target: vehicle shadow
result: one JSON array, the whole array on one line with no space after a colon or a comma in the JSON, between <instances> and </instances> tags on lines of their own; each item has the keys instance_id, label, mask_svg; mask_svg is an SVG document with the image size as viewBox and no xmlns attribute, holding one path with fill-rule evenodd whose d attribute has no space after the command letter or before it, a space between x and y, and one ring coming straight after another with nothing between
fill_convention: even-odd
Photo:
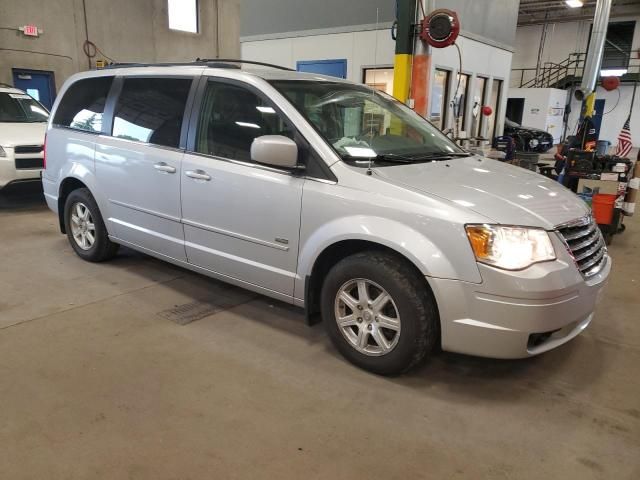
<instances>
[{"instance_id":1,"label":"vehicle shadow","mask_svg":"<svg viewBox=\"0 0 640 480\"><path fill-rule=\"evenodd\" d=\"M14 211L38 209L46 208L42 185L40 182L24 182L22 183L13 183L0 190L0 211Z\"/></svg>"},{"instance_id":2,"label":"vehicle shadow","mask_svg":"<svg viewBox=\"0 0 640 480\"><path fill-rule=\"evenodd\" d=\"M422 365L406 374L392 378L376 377L380 381L422 392L426 395L440 397L465 403L481 400L487 400L503 403L524 400L534 392L562 396L568 370L575 370L575 358L584 355L585 349L589 350L589 371L571 377L571 390L576 391L588 387L602 372L602 352L599 345L593 344L579 336L564 346L536 357L514 360L490 359L437 351ZM113 265L132 266L150 262L153 266L152 270L163 268L175 269L180 278L165 285L194 301L210 303L213 308L222 304L230 297L236 299L237 304L228 306L249 322L256 322L295 337L309 345L321 345L326 354L339 359L342 366L332 374L339 375L343 368L344 375L354 378L373 375L363 371L354 374L355 367L344 360L330 342L320 322L310 326L306 325L303 311L289 304L269 298L181 268L168 265L161 261L124 248ZM216 321L214 314L201 321Z\"/></svg>"}]
</instances>

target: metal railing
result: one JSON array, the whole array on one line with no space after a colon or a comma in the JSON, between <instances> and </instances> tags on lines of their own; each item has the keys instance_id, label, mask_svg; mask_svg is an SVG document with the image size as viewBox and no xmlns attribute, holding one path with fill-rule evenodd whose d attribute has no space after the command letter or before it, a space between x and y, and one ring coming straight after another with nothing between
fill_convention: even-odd
<instances>
[{"instance_id":1,"label":"metal railing","mask_svg":"<svg viewBox=\"0 0 640 480\"><path fill-rule=\"evenodd\" d=\"M583 75L586 53L571 53L568 58L559 63L551 62L545 62L543 66L539 68L527 68L511 69L511 87L528 88L558 88L562 89L579 84ZM629 72L621 77L621 82L632 81L640 79L640 59L634 59L629 59L627 69Z\"/></svg>"},{"instance_id":2,"label":"metal railing","mask_svg":"<svg viewBox=\"0 0 640 480\"><path fill-rule=\"evenodd\" d=\"M572 53L566 59L559 63L551 62L546 62L539 68L525 68L512 70L512 86L515 79L519 88L548 88L552 87L563 88L578 81L581 78L584 68L586 53ZM519 83L517 80L519 76Z\"/></svg>"}]
</instances>

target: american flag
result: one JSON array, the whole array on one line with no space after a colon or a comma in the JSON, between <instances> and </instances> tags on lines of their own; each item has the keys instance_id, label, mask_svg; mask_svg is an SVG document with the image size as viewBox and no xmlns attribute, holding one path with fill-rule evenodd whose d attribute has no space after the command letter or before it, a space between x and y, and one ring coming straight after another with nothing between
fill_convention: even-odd
<instances>
[{"instance_id":1,"label":"american flag","mask_svg":"<svg viewBox=\"0 0 640 480\"><path fill-rule=\"evenodd\" d=\"M615 155L621 157L626 157L630 152L632 148L632 142L630 128L630 116L626 121L618 137L618 141L616 150Z\"/></svg>"}]
</instances>

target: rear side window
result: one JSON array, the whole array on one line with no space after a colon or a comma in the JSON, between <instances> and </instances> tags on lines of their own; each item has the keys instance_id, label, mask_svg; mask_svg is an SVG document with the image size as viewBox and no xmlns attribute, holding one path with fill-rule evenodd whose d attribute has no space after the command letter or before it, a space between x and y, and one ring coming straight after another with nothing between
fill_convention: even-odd
<instances>
[{"instance_id":1,"label":"rear side window","mask_svg":"<svg viewBox=\"0 0 640 480\"><path fill-rule=\"evenodd\" d=\"M74 83L66 92L57 109L54 117L53 124L91 132L101 132L103 117L106 100L114 77L110 76L108 77L97 77L80 80Z\"/></svg>"},{"instance_id":2,"label":"rear side window","mask_svg":"<svg viewBox=\"0 0 640 480\"><path fill-rule=\"evenodd\" d=\"M118 100L114 117L113 130L113 136L126 139L170 147L178 147L186 103L192 79L162 78L125 78L123 88Z\"/></svg>"},{"instance_id":3,"label":"rear side window","mask_svg":"<svg viewBox=\"0 0 640 480\"><path fill-rule=\"evenodd\" d=\"M209 81L203 98L196 138L196 152L232 159L246 161L251 161L250 148L254 139L264 135L282 135L294 139L295 130L290 125L271 105L267 99L242 86L214 81Z\"/></svg>"}]
</instances>

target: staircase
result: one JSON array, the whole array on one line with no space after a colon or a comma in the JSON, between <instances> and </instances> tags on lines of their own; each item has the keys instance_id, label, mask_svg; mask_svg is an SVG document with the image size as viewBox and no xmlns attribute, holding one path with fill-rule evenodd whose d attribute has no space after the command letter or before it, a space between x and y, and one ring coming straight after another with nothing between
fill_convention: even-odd
<instances>
[{"instance_id":1,"label":"staircase","mask_svg":"<svg viewBox=\"0 0 640 480\"><path fill-rule=\"evenodd\" d=\"M580 83L584 67L586 57L586 53L572 53L566 59L559 63L551 62L545 62L540 69L533 69L529 68L512 70L512 78L517 78L518 71L520 75L519 88L554 88L565 89L569 87ZM534 78L527 78L531 76L532 74Z\"/></svg>"},{"instance_id":2,"label":"staircase","mask_svg":"<svg viewBox=\"0 0 640 480\"><path fill-rule=\"evenodd\" d=\"M530 68L512 69L511 78L511 86L522 88L551 88L566 89L581 83L586 57L586 53L571 53L568 58L559 63L551 62L545 62L540 69ZM640 58L632 58L627 60L628 68L627 66L628 73L619 78L622 83L640 81Z\"/></svg>"}]
</instances>

